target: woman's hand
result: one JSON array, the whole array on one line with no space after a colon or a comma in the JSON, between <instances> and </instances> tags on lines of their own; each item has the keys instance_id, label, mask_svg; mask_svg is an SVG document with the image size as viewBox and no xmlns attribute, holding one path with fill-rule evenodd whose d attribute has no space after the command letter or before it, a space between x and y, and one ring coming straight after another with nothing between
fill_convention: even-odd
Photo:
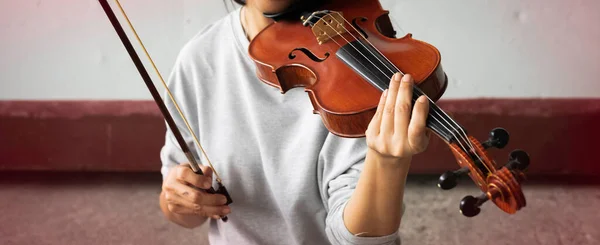
<instances>
[{"instance_id":1,"label":"woman's hand","mask_svg":"<svg viewBox=\"0 0 600 245\"><path fill-rule=\"evenodd\" d=\"M403 159L409 159L414 155L422 152L427 148L429 141L429 131L426 127L426 120L429 109L429 100L424 96L419 97L415 104L413 110L412 103L413 90L414 82L411 76L407 74L404 76L398 73L392 77L389 89L384 91L381 97L376 113L370 123L366 132L367 143L370 149L376 152L376 154L384 159L396 160Z\"/></svg>"},{"instance_id":2,"label":"woman's hand","mask_svg":"<svg viewBox=\"0 0 600 245\"><path fill-rule=\"evenodd\" d=\"M200 166L205 175L200 175L193 172L187 164L181 164L172 169L163 183L162 190L164 194L168 210L173 213L181 215L197 215L203 217L209 217L214 219L218 219L222 216L227 215L230 211L229 207L225 206L227 200L225 196L220 194L210 194L205 191L211 187L212 179L212 169L205 166Z\"/></svg>"}]
</instances>

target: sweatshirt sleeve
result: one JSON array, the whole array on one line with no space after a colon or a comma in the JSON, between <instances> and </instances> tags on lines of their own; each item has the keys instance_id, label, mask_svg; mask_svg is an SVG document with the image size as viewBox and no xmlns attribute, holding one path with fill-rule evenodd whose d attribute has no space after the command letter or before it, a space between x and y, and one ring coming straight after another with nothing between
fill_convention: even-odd
<instances>
[{"instance_id":1,"label":"sweatshirt sleeve","mask_svg":"<svg viewBox=\"0 0 600 245\"><path fill-rule=\"evenodd\" d=\"M364 138L353 139L341 138L336 136L330 135L323 147L319 160L323 167L321 190L323 194L328 213L326 220L326 233L331 243L335 245L395 245L400 244L399 231L389 235L377 237L364 237L352 234L347 228L344 223L343 216L343 212L346 205L356 187L361 173L365 163L365 159L367 148L366 142ZM404 203L401 210L404 214Z\"/></svg>"}]
</instances>

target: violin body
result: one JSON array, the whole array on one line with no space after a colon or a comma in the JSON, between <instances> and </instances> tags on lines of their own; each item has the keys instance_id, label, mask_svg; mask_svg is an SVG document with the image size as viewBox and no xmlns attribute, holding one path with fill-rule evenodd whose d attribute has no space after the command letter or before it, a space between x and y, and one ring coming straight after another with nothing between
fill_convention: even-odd
<instances>
[{"instance_id":1,"label":"violin body","mask_svg":"<svg viewBox=\"0 0 600 245\"><path fill-rule=\"evenodd\" d=\"M441 66L440 52L432 45L412 38L411 33L397 39L388 15L388 11L384 11L378 1L366 0L351 1L335 0L324 4L319 8L334 11L340 11L349 23L344 21L346 32L320 44L317 40L310 26L304 26L300 19L285 20L277 21L263 30L254 38L249 47L249 54L256 64L258 78L265 83L278 88L284 93L293 88L304 87L314 107L314 112L320 115L325 126L334 134L344 137L363 137L376 109L382 90L374 86L352 69L352 64L345 63L343 59L354 60L342 47L352 48L352 41L363 36L400 70L413 76L416 85L435 101L444 94L447 84L447 78ZM354 56L369 66L373 64L361 54ZM373 66L370 72L383 74ZM389 83L390 79L382 76L381 81ZM354 42L355 47L365 47ZM339 34L334 31L331 35Z\"/></svg>"}]
</instances>

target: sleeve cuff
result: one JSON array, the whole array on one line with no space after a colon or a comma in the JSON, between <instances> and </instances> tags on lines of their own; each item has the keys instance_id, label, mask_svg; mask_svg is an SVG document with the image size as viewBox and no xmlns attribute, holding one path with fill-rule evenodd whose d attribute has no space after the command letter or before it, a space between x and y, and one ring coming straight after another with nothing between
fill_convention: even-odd
<instances>
[{"instance_id":1,"label":"sleeve cuff","mask_svg":"<svg viewBox=\"0 0 600 245\"><path fill-rule=\"evenodd\" d=\"M330 237L334 239L334 244L361 245L397 245L401 244L401 238L400 240L399 230L389 235L382 236L376 237L363 237L356 235L352 234L345 225L343 218L343 211L347 203L346 201L343 206L342 204L331 216L329 224L328 233L330 233ZM403 215L405 210L405 206L403 203L402 210Z\"/></svg>"}]
</instances>

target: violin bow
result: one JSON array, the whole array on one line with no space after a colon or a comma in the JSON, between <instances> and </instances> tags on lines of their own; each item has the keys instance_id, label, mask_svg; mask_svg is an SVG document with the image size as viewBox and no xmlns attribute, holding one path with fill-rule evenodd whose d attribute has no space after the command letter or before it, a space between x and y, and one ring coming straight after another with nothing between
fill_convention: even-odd
<instances>
[{"instance_id":1,"label":"violin bow","mask_svg":"<svg viewBox=\"0 0 600 245\"><path fill-rule=\"evenodd\" d=\"M194 156L190 150L177 126L162 99L159 93L139 57L107 0L99 0L99 2L131 58L163 116L182 150L189 162L191 169L197 174L203 175L204 174ZM196 144L200 149L214 173L218 184L218 188L216 191L212 186L207 192L211 194L223 194L227 199L226 205L232 204L232 200L220 177L214 168L198 139L168 87L138 35L136 31L120 3L119 0L115 0L120 10L127 22L162 83L168 94L170 99L177 109L179 114L185 123ZM227 216L221 217L224 222L228 220Z\"/></svg>"}]
</instances>

